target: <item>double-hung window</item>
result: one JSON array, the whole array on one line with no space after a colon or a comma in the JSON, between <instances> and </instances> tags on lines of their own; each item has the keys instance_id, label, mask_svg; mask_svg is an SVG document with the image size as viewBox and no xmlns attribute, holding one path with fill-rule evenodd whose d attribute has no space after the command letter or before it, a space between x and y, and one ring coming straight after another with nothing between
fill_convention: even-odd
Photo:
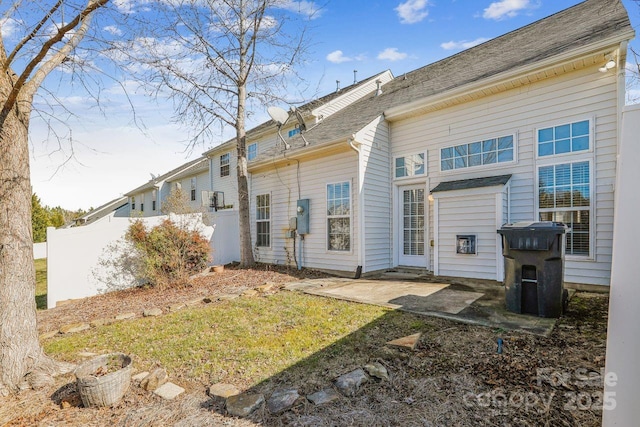
<instances>
[{"instance_id":1,"label":"double-hung window","mask_svg":"<svg viewBox=\"0 0 640 427\"><path fill-rule=\"evenodd\" d=\"M566 235L566 255L589 256L591 245L591 219L593 210L592 191L593 166L589 156L584 154L590 147L590 122L586 120L537 130L537 147L538 157L542 162L538 167L538 204L540 220L561 222L571 228ZM554 162L559 154L562 162Z\"/></svg>"},{"instance_id":2,"label":"double-hung window","mask_svg":"<svg viewBox=\"0 0 640 427\"><path fill-rule=\"evenodd\" d=\"M250 144L247 148L247 160L251 161L257 157L257 151L258 147L257 143L252 143L254 144Z\"/></svg>"},{"instance_id":3,"label":"double-hung window","mask_svg":"<svg viewBox=\"0 0 640 427\"><path fill-rule=\"evenodd\" d=\"M341 182L343 183L327 184L327 224L328 234L327 238L328 244L327 248L331 251L351 251L351 207L350 182Z\"/></svg>"},{"instance_id":4,"label":"double-hung window","mask_svg":"<svg viewBox=\"0 0 640 427\"><path fill-rule=\"evenodd\" d=\"M270 247L270 195L268 194L256 195L256 247Z\"/></svg>"},{"instance_id":5,"label":"double-hung window","mask_svg":"<svg viewBox=\"0 0 640 427\"><path fill-rule=\"evenodd\" d=\"M226 153L220 156L220 176L222 177L229 176L230 174L230 153Z\"/></svg>"},{"instance_id":6,"label":"double-hung window","mask_svg":"<svg viewBox=\"0 0 640 427\"><path fill-rule=\"evenodd\" d=\"M191 182L190 200L194 201L196 200L196 196L197 178L192 176L191 181Z\"/></svg>"}]
</instances>

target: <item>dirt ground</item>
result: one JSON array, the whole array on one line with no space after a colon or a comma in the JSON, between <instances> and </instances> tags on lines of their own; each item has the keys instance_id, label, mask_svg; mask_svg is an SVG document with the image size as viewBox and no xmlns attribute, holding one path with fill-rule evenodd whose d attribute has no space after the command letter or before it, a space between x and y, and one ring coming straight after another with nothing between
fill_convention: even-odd
<instances>
[{"instance_id":1,"label":"dirt ground","mask_svg":"<svg viewBox=\"0 0 640 427\"><path fill-rule=\"evenodd\" d=\"M302 396L332 384L336 377L373 361L381 362L389 371L390 381L369 381L354 395L320 407L301 398L291 410L279 415L272 415L264 408L254 413L250 419L237 419L226 415L223 405L207 397L205 384L197 383L187 385L188 393L173 401L166 401L132 386L124 399L111 409L82 409L71 375L60 377L54 387L0 399L0 423L9 426L248 426L256 425L331 426L595 426L601 425L603 385L601 371L604 367L608 300L607 295L579 293L571 301L568 311L548 338L456 323L441 319L423 318L404 313L392 312L314 356L247 390L267 395L281 387L296 388ZM199 296L211 296L241 291L269 282L284 283L304 277L321 277L322 273L262 267L254 270L226 269L224 273L196 279L192 287L164 290L136 289L70 302L51 310L39 312L39 332L54 330L64 324L113 316L113 307L118 306L118 312L138 312L154 306L165 307L170 303L190 301ZM415 350L390 347L383 344L408 332L416 324L421 325L423 334ZM497 353L497 338L503 339L503 352Z\"/></svg>"}]
</instances>

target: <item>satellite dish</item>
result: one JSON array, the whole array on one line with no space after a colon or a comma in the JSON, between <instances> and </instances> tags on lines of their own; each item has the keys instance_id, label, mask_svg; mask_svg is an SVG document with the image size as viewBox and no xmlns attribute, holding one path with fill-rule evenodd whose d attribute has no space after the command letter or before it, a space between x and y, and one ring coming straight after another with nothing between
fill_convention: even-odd
<instances>
[{"instance_id":1,"label":"satellite dish","mask_svg":"<svg viewBox=\"0 0 640 427\"><path fill-rule=\"evenodd\" d=\"M268 107L267 111L270 117L280 126L282 126L288 119L289 118L289 114L283 109L279 107L273 106L269 107Z\"/></svg>"},{"instance_id":2,"label":"satellite dish","mask_svg":"<svg viewBox=\"0 0 640 427\"><path fill-rule=\"evenodd\" d=\"M306 124L302 115L297 108L293 107L292 108L292 109L294 113L299 124L299 128L301 132L306 132L307 128Z\"/></svg>"}]
</instances>

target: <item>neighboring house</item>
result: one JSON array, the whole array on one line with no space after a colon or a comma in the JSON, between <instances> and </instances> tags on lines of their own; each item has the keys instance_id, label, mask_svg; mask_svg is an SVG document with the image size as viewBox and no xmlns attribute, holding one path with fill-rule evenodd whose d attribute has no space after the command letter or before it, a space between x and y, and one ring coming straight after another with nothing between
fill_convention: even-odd
<instances>
[{"instance_id":1,"label":"neighboring house","mask_svg":"<svg viewBox=\"0 0 640 427\"><path fill-rule=\"evenodd\" d=\"M302 266L335 270L369 272L399 266L416 266L432 271L435 275L502 280L504 272L498 228L506 222L546 220L562 221L568 225L565 281L607 285L610 278L617 149L620 136L620 119L624 98L624 72L627 42L635 36L626 11L619 0L588 0L566 10L382 84L380 89L318 121L301 135L293 135L286 150L280 144L264 143L257 158L249 162L253 240L258 261L291 264L295 258ZM308 200L309 231L293 239L291 218L298 215L299 200Z\"/></svg>"},{"instance_id":2,"label":"neighboring house","mask_svg":"<svg viewBox=\"0 0 640 427\"><path fill-rule=\"evenodd\" d=\"M129 217L129 205L127 197L119 197L75 219L70 227L89 225L105 217L113 216L114 217ZM70 228L66 226L63 228Z\"/></svg>"},{"instance_id":3,"label":"neighboring house","mask_svg":"<svg viewBox=\"0 0 640 427\"><path fill-rule=\"evenodd\" d=\"M156 177L152 176L151 180L145 184L134 189L124 195L128 198L131 217L146 217L162 215L162 203L169 195L173 188L180 189L184 194L193 209L199 209L202 203L199 199L202 189L206 188L206 183L202 177L200 187L197 186L197 175L202 173L203 167L206 168L207 162L205 158L201 157L184 164L166 173ZM192 190L191 177L195 178L196 187L194 193ZM183 179L188 182L184 185ZM203 175L206 176L206 170ZM195 199L192 197L195 193Z\"/></svg>"}]
</instances>

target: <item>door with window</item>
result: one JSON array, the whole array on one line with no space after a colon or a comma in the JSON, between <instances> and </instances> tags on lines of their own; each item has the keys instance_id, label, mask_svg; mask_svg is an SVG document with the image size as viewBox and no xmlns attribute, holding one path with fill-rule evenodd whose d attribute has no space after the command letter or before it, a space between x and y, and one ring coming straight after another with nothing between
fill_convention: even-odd
<instances>
[{"instance_id":1,"label":"door with window","mask_svg":"<svg viewBox=\"0 0 640 427\"><path fill-rule=\"evenodd\" d=\"M400 187L399 192L399 252L398 257L399 265L419 267L427 267L426 237L425 206L425 186L422 185Z\"/></svg>"}]
</instances>

